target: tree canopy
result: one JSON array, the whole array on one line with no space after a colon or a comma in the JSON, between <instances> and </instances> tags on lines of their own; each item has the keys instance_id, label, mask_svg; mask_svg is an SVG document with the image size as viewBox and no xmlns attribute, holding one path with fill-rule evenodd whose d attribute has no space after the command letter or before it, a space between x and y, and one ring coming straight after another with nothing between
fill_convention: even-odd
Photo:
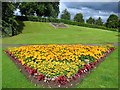
<instances>
[{"instance_id":1,"label":"tree canopy","mask_svg":"<svg viewBox=\"0 0 120 90\"><path fill-rule=\"evenodd\" d=\"M15 9L14 3L10 2L2 2L2 32L6 34L10 35L10 31L12 36L13 36L17 34L18 33L17 30L17 26L19 26L18 22L16 20L14 14L13 16L13 12Z\"/></svg>"},{"instance_id":2,"label":"tree canopy","mask_svg":"<svg viewBox=\"0 0 120 90\"><path fill-rule=\"evenodd\" d=\"M106 27L111 28L118 28L119 23L119 19L117 15L113 14L111 14L107 20L106 25Z\"/></svg>"},{"instance_id":3,"label":"tree canopy","mask_svg":"<svg viewBox=\"0 0 120 90\"><path fill-rule=\"evenodd\" d=\"M71 15L70 14L67 10L66 8L62 13L61 18L62 19L70 20Z\"/></svg>"},{"instance_id":4,"label":"tree canopy","mask_svg":"<svg viewBox=\"0 0 120 90\"><path fill-rule=\"evenodd\" d=\"M83 23L84 21L82 13L77 13L74 17L74 21L80 22Z\"/></svg>"},{"instance_id":5,"label":"tree canopy","mask_svg":"<svg viewBox=\"0 0 120 90\"><path fill-rule=\"evenodd\" d=\"M98 25L102 26L103 24L101 17L99 17L95 22L96 25Z\"/></svg>"},{"instance_id":6,"label":"tree canopy","mask_svg":"<svg viewBox=\"0 0 120 90\"><path fill-rule=\"evenodd\" d=\"M90 24L94 24L95 23L95 19L91 17L88 17L90 18L86 20L86 23Z\"/></svg>"},{"instance_id":7,"label":"tree canopy","mask_svg":"<svg viewBox=\"0 0 120 90\"><path fill-rule=\"evenodd\" d=\"M24 2L17 4L17 8L18 6L22 14L23 15L27 16L34 15L35 12L37 15L37 16L52 17L56 18L58 16L59 12L59 2Z\"/></svg>"}]
</instances>

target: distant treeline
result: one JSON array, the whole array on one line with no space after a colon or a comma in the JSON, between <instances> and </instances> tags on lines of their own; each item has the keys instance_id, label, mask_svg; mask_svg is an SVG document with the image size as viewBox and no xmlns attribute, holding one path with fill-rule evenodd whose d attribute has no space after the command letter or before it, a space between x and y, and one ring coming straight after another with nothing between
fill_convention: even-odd
<instances>
[{"instance_id":1,"label":"distant treeline","mask_svg":"<svg viewBox=\"0 0 120 90\"><path fill-rule=\"evenodd\" d=\"M107 28L118 29L119 26L120 28L120 21L117 15L113 14L110 15L106 21L106 23L104 23L103 24L102 19L100 16L99 18L95 20L96 19L92 18L92 16L89 17L86 21L85 23L85 20L83 18L83 14L81 13L77 13L74 17L74 19L73 20L77 22L89 24L93 25L94 28L94 25L103 26ZM71 15L67 10L66 8L62 13L61 18L61 19L70 20Z\"/></svg>"},{"instance_id":2,"label":"distant treeline","mask_svg":"<svg viewBox=\"0 0 120 90\"><path fill-rule=\"evenodd\" d=\"M116 28L107 28L106 26L102 25L102 26L94 24L85 23L81 23L77 21L75 21L63 19L52 18L50 17L46 18L34 16L17 16L16 19L23 21L28 21L41 22L52 22L59 23L63 23L71 25L83 26L84 27L97 28L106 30L117 31L119 30Z\"/></svg>"}]
</instances>

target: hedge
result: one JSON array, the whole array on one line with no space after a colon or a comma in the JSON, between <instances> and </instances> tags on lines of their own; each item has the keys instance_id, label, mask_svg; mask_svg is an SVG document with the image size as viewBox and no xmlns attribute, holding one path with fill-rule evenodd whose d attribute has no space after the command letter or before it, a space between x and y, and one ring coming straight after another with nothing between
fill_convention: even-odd
<instances>
[{"instance_id":1,"label":"hedge","mask_svg":"<svg viewBox=\"0 0 120 90\"><path fill-rule=\"evenodd\" d=\"M93 24L82 23L69 20L62 19L52 18L48 17L50 18L45 18L33 16L17 16L16 18L19 20L24 21L28 21L41 22L50 22L59 23L63 23L71 25L74 25L86 27L95 28L107 30L114 31L118 31L118 29L114 28L108 28L104 26L92 25Z\"/></svg>"}]
</instances>

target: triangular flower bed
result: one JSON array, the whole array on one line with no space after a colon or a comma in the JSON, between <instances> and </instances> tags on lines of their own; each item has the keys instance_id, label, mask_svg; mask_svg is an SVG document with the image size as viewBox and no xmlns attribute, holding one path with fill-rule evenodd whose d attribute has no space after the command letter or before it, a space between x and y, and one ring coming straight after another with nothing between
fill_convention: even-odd
<instances>
[{"instance_id":1,"label":"triangular flower bed","mask_svg":"<svg viewBox=\"0 0 120 90\"><path fill-rule=\"evenodd\" d=\"M104 58L114 50L114 48L109 46L94 46L76 45L30 45L26 46L23 46L12 48L5 50L6 54L12 59L23 74L32 82L36 85L40 85L44 87L55 88L66 88L75 87L76 84L79 84L82 79L91 72L91 70L95 68L100 62L104 60Z\"/></svg>"}]
</instances>

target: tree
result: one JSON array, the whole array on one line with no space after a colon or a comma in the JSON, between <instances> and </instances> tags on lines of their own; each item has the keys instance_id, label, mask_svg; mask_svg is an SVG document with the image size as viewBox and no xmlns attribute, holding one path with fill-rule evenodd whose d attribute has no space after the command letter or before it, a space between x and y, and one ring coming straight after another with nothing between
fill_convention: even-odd
<instances>
[{"instance_id":1,"label":"tree","mask_svg":"<svg viewBox=\"0 0 120 90\"><path fill-rule=\"evenodd\" d=\"M44 17L45 16L56 18L58 15L59 11L59 7L56 7L57 5L52 3L46 3L46 9L44 13ZM56 5L56 6L55 6L55 5Z\"/></svg>"},{"instance_id":2,"label":"tree","mask_svg":"<svg viewBox=\"0 0 120 90\"><path fill-rule=\"evenodd\" d=\"M103 25L103 23L101 17L99 17L95 22L96 25L101 25L99 26Z\"/></svg>"},{"instance_id":3,"label":"tree","mask_svg":"<svg viewBox=\"0 0 120 90\"><path fill-rule=\"evenodd\" d=\"M59 2L23 2L18 4L17 3L17 8L19 5L19 8L23 16L24 15L26 16L29 15L27 16L34 15L35 12L37 15L37 16L52 17L56 18L58 16L59 12Z\"/></svg>"},{"instance_id":4,"label":"tree","mask_svg":"<svg viewBox=\"0 0 120 90\"><path fill-rule=\"evenodd\" d=\"M13 14L14 9L15 11L15 7L13 3L11 2L2 2L2 32L9 33L10 31L12 36L13 36L17 34L17 26L19 26L18 22L16 20L14 15ZM8 35L9 35L9 34L8 33Z\"/></svg>"},{"instance_id":5,"label":"tree","mask_svg":"<svg viewBox=\"0 0 120 90\"><path fill-rule=\"evenodd\" d=\"M35 10L37 6L35 3L36 2L25 2L19 3L19 2L15 4L19 6L16 7L19 7L21 14L26 16L29 15L34 15L35 11Z\"/></svg>"},{"instance_id":6,"label":"tree","mask_svg":"<svg viewBox=\"0 0 120 90\"><path fill-rule=\"evenodd\" d=\"M14 10L16 10L16 3L8 2L2 2L2 35L7 36L12 36L16 35L20 33L22 33L23 27L24 27L24 23L21 21L17 20L16 16L14 15L12 14L14 14Z\"/></svg>"},{"instance_id":7,"label":"tree","mask_svg":"<svg viewBox=\"0 0 120 90\"><path fill-rule=\"evenodd\" d=\"M114 14L111 14L107 20L106 25L106 27L111 28L118 28L119 23L118 16Z\"/></svg>"},{"instance_id":8,"label":"tree","mask_svg":"<svg viewBox=\"0 0 120 90\"><path fill-rule=\"evenodd\" d=\"M67 10L66 8L62 13L61 18L62 19L70 20L70 14Z\"/></svg>"},{"instance_id":9,"label":"tree","mask_svg":"<svg viewBox=\"0 0 120 90\"><path fill-rule=\"evenodd\" d=\"M84 21L82 13L77 13L74 17L74 21L81 22L83 23Z\"/></svg>"},{"instance_id":10,"label":"tree","mask_svg":"<svg viewBox=\"0 0 120 90\"><path fill-rule=\"evenodd\" d=\"M119 18L118 26L118 30L120 33L120 20Z\"/></svg>"},{"instance_id":11,"label":"tree","mask_svg":"<svg viewBox=\"0 0 120 90\"><path fill-rule=\"evenodd\" d=\"M86 23L90 24L94 24L95 23L95 19L91 17L90 18L86 20Z\"/></svg>"}]
</instances>

